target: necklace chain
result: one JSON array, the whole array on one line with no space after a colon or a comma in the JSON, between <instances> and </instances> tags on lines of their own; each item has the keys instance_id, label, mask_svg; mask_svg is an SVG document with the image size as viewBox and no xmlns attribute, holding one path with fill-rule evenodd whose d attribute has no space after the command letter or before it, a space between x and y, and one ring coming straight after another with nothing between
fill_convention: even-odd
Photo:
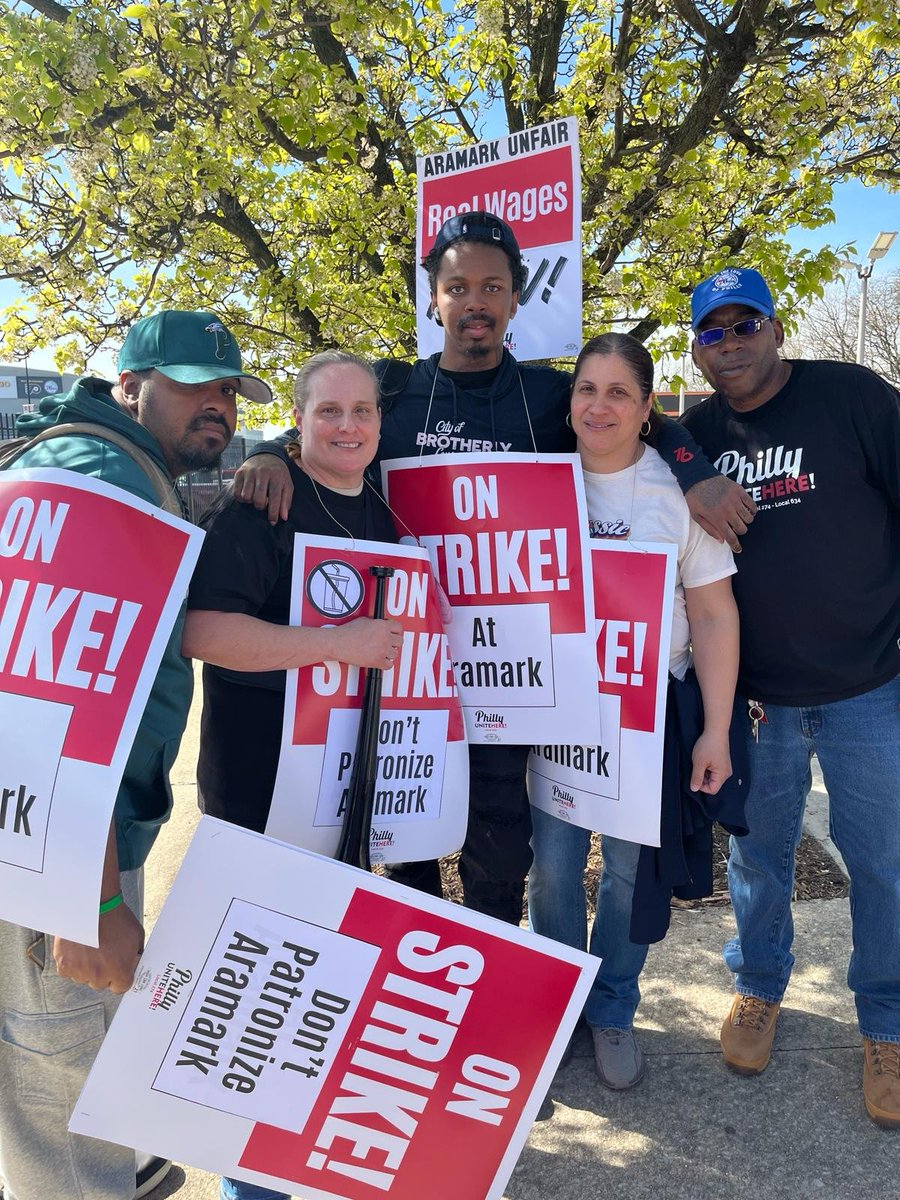
<instances>
[{"instance_id":1,"label":"necklace chain","mask_svg":"<svg viewBox=\"0 0 900 1200\"><path fill-rule=\"evenodd\" d=\"M363 483L381 502L387 508L395 522L400 525L411 538L415 541L416 545L420 545L419 539L392 508L378 490L364 476ZM312 484L316 496L321 507L332 521L336 525L343 531L351 542L357 540L351 532L343 525L326 505L322 497L315 479L307 471L307 476Z\"/></svg>"},{"instance_id":2,"label":"necklace chain","mask_svg":"<svg viewBox=\"0 0 900 1200\"><path fill-rule=\"evenodd\" d=\"M335 516L325 504L315 480L312 476L307 473L319 503L323 510L333 523L339 527L346 535L349 540L354 541L354 536Z\"/></svg>"},{"instance_id":3,"label":"necklace chain","mask_svg":"<svg viewBox=\"0 0 900 1200\"><path fill-rule=\"evenodd\" d=\"M534 453L538 453L532 422L524 389L524 385L521 374L517 367L517 375L525 413ZM427 432L434 399L439 367L435 367L435 370L425 417L424 431L427 437ZM424 457L425 440L424 439L420 447L419 459Z\"/></svg>"}]
</instances>

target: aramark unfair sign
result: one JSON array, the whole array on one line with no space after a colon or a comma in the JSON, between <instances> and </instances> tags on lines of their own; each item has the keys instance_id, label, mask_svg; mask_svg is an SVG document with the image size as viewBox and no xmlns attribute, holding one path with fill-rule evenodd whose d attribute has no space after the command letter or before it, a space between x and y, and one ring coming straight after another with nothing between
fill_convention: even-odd
<instances>
[{"instance_id":1,"label":"aramark unfair sign","mask_svg":"<svg viewBox=\"0 0 900 1200\"><path fill-rule=\"evenodd\" d=\"M519 308L505 340L508 348L519 360L576 355L581 345L582 307L580 167L577 120L571 116L476 145L455 145L417 160L418 189L417 262L428 253L443 222L456 215L472 211L488 211L510 224L521 250L527 274L519 295ZM431 314L427 272L421 267L417 274L417 324L419 357L425 357L441 349L443 337Z\"/></svg>"},{"instance_id":2,"label":"aramark unfair sign","mask_svg":"<svg viewBox=\"0 0 900 1200\"><path fill-rule=\"evenodd\" d=\"M58 470L24 470L0 474L0 905L0 918L63 936L84 944L97 945L100 881L110 819L121 776L163 652L182 604L203 536L199 530L126 493L97 480Z\"/></svg>"},{"instance_id":3,"label":"aramark unfair sign","mask_svg":"<svg viewBox=\"0 0 900 1200\"><path fill-rule=\"evenodd\" d=\"M290 621L307 627L339 624L371 613L375 584L368 567L378 564L395 569L386 589L386 617L397 619L404 627L403 646L395 667L383 675L377 778L370 849L371 861L391 863L436 858L459 849L465 837L468 803L468 759L463 720L433 576L425 550L358 540L351 545L312 535L295 535ZM338 847L352 769L366 672L331 661L288 673L282 746L266 833L320 853L333 854Z\"/></svg>"},{"instance_id":4,"label":"aramark unfair sign","mask_svg":"<svg viewBox=\"0 0 900 1200\"><path fill-rule=\"evenodd\" d=\"M599 701L599 735L591 745L535 744L529 759L528 786L531 803L558 818L627 840L657 847L660 843L661 780L666 697L677 547L665 544L609 541L591 544L597 636L596 654Z\"/></svg>"},{"instance_id":5,"label":"aramark unfair sign","mask_svg":"<svg viewBox=\"0 0 900 1200\"><path fill-rule=\"evenodd\" d=\"M581 468L577 456L508 454L474 454L398 459L382 465L384 486L391 507L430 554L433 567L454 611L448 632L470 743L528 744L539 739L595 740L597 735L595 645L585 503Z\"/></svg>"},{"instance_id":6,"label":"aramark unfair sign","mask_svg":"<svg viewBox=\"0 0 900 1200\"><path fill-rule=\"evenodd\" d=\"M581 1009L597 966L590 956L349 867L207 817L203 818L143 956L133 990L123 1000L70 1121L72 1131L127 1145L147 1144L164 1157L315 1200L367 1200L383 1194L398 1200L493 1200L500 1197ZM122 1103L121 1080L128 1080L128 1103Z\"/></svg>"}]
</instances>

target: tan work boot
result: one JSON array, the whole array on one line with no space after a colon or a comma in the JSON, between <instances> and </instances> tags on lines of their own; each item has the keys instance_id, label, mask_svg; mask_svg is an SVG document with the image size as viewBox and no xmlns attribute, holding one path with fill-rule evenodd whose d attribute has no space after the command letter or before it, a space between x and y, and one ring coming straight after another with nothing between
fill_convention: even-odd
<instances>
[{"instance_id":1,"label":"tan work boot","mask_svg":"<svg viewBox=\"0 0 900 1200\"><path fill-rule=\"evenodd\" d=\"M730 1012L722 1026L720 1042L725 1062L735 1072L744 1075L756 1075L764 1070L770 1059L780 1002L769 1002L756 997L736 994Z\"/></svg>"},{"instance_id":2,"label":"tan work boot","mask_svg":"<svg viewBox=\"0 0 900 1200\"><path fill-rule=\"evenodd\" d=\"M864 1059L863 1092L868 1114L875 1123L884 1128L900 1128L900 1044L864 1038Z\"/></svg>"}]
</instances>

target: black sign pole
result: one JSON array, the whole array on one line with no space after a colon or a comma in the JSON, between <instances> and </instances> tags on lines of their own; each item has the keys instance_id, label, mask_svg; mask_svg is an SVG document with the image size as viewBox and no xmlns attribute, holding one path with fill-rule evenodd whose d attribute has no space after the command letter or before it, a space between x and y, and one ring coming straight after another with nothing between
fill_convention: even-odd
<instances>
[{"instance_id":1,"label":"black sign pole","mask_svg":"<svg viewBox=\"0 0 900 1200\"><path fill-rule=\"evenodd\" d=\"M377 753L383 671L377 668L367 668L364 695L340 842L335 856L338 860L361 868L367 871L371 870L370 851L371 823L377 776ZM376 580L376 587L373 618L383 619L385 604L385 581L394 574L394 567L371 566L368 571Z\"/></svg>"}]
</instances>

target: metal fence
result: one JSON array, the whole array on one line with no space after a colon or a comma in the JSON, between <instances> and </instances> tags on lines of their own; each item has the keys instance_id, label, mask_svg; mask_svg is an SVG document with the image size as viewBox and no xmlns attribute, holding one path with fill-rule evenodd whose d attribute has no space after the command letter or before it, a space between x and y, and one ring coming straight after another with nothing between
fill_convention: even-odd
<instances>
[{"instance_id":1,"label":"metal fence","mask_svg":"<svg viewBox=\"0 0 900 1200\"><path fill-rule=\"evenodd\" d=\"M188 508L191 520L196 524L205 510L219 494L224 486L231 482L235 473L245 459L246 455L255 443L238 435L232 441L223 454L218 466L214 469L193 472L179 478L177 485Z\"/></svg>"},{"instance_id":2,"label":"metal fence","mask_svg":"<svg viewBox=\"0 0 900 1200\"><path fill-rule=\"evenodd\" d=\"M220 492L231 480L254 443L238 434L224 452L218 466L214 469L193 472L178 478L177 485L185 501L192 521L198 522L202 514ZM0 443L17 437L15 426L16 414L0 413Z\"/></svg>"}]
</instances>

